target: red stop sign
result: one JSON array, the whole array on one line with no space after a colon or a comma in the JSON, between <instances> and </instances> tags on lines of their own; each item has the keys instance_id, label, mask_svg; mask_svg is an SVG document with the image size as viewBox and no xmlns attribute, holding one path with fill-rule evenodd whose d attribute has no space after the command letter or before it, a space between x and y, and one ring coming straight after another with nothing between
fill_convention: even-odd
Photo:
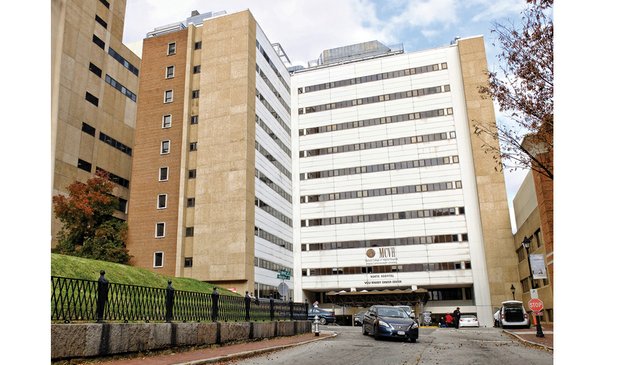
<instances>
[{"instance_id":1,"label":"red stop sign","mask_svg":"<svg viewBox=\"0 0 620 365\"><path fill-rule=\"evenodd\" d=\"M528 305L530 309L534 312L540 312L543 308L543 301L537 298L533 298L529 300Z\"/></svg>"}]
</instances>

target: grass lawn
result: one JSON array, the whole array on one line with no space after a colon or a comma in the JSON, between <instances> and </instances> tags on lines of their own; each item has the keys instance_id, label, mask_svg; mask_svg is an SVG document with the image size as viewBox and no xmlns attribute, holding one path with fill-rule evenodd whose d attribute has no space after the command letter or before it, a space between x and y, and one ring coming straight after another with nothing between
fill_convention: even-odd
<instances>
[{"instance_id":1,"label":"grass lawn","mask_svg":"<svg viewBox=\"0 0 620 365\"><path fill-rule=\"evenodd\" d=\"M98 280L100 275L99 272L104 269L106 279L111 283L125 284L159 288L166 288L168 284L168 280L172 280L172 286L177 290L208 293L213 291L214 285L194 279L170 277L154 273L145 269L114 263L71 256L56 254L51 254L51 275L56 276L80 279L93 280ZM233 293L222 287L217 287L221 295L227 295L240 296L241 294Z\"/></svg>"}]
</instances>

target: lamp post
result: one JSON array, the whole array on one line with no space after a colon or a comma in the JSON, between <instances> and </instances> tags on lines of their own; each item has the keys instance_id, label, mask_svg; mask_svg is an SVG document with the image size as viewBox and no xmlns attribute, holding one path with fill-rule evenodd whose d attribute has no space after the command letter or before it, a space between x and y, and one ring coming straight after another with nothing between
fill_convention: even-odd
<instances>
[{"instance_id":1,"label":"lamp post","mask_svg":"<svg viewBox=\"0 0 620 365\"><path fill-rule=\"evenodd\" d=\"M514 301L515 299L515 290L516 290L513 284L511 284L511 288L510 289L512 293L513 299Z\"/></svg>"},{"instance_id":2,"label":"lamp post","mask_svg":"<svg viewBox=\"0 0 620 365\"><path fill-rule=\"evenodd\" d=\"M526 236L525 236L522 242L522 246L525 248L527 257L528 264L529 276L531 281L532 289L538 288L537 287L533 278L531 267L529 252L530 245L531 243L531 239ZM544 337L544 335L540 322L540 316L536 315L536 337Z\"/></svg>"}]
</instances>

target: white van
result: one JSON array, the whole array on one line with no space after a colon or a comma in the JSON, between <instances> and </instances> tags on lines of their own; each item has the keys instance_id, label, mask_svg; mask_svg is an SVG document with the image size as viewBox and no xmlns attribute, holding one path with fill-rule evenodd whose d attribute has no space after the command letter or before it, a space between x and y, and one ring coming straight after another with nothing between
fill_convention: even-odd
<instances>
[{"instance_id":1,"label":"white van","mask_svg":"<svg viewBox=\"0 0 620 365\"><path fill-rule=\"evenodd\" d=\"M512 300L503 302L496 319L499 323L499 326L503 328L506 327L520 327L529 328L530 326L529 315L525 309L521 301Z\"/></svg>"}]
</instances>

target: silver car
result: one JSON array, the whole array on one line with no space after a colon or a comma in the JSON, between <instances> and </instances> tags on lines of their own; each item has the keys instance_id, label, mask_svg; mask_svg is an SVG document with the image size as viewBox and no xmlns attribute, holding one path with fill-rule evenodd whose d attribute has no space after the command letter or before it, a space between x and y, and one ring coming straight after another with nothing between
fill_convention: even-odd
<instances>
[{"instance_id":1,"label":"silver car","mask_svg":"<svg viewBox=\"0 0 620 365\"><path fill-rule=\"evenodd\" d=\"M354 326L361 326L363 322L364 315L366 312L366 310L362 310L354 315Z\"/></svg>"},{"instance_id":2,"label":"silver car","mask_svg":"<svg viewBox=\"0 0 620 365\"><path fill-rule=\"evenodd\" d=\"M479 327L479 322L476 316L472 314L462 314L459 320L459 328L464 327Z\"/></svg>"}]
</instances>

